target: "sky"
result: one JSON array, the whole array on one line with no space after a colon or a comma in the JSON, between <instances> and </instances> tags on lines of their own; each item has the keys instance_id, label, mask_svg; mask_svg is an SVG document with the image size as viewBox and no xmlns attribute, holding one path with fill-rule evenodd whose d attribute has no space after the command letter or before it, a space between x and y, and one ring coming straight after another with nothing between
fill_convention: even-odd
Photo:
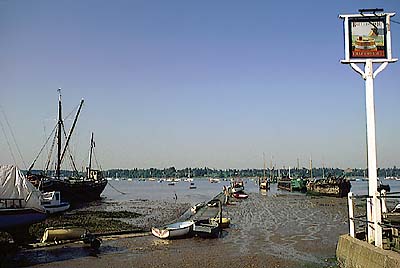
<instances>
[{"instance_id":1,"label":"sky","mask_svg":"<svg viewBox=\"0 0 400 268\"><path fill-rule=\"evenodd\" d=\"M208 167L213 168L263 168L263 152L269 167L270 162L279 167L297 166L297 158L301 166L308 167L312 157L314 166L349 168L366 168L366 134L365 81L350 66L340 63L344 56L343 22L338 14L356 14L360 8L383 8L387 12L400 12L400 1L339 0L335 1L211 1L85 0L81 1L23 0L0 0L0 120L2 127L0 134L0 164L18 164L23 169L33 161L56 123L58 88L62 88L63 115L73 114L64 121L67 127L71 125L74 112L82 97L85 102L71 141L71 150L79 168L85 166L88 158L90 134L93 130L96 143L96 157L103 169L124 168ZM400 63L392 63L374 79L377 156L379 167L400 166L399 112L400 88ZM392 53L394 58L400 57L400 24L392 22ZM44 168L45 155L39 158L36 168ZM392 19L400 22L400 13Z\"/></svg>"}]
</instances>

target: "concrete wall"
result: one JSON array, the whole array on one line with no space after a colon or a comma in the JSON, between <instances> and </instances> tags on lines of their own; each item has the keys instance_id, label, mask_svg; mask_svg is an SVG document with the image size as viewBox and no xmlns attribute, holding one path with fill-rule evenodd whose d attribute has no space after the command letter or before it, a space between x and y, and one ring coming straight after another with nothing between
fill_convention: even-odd
<instances>
[{"instance_id":1,"label":"concrete wall","mask_svg":"<svg viewBox=\"0 0 400 268\"><path fill-rule=\"evenodd\" d=\"M400 268L400 254L393 251L381 249L367 243L367 242L356 239L348 235L341 235L339 239L336 252L336 256L338 261L339 267L344 268Z\"/></svg>"}]
</instances>

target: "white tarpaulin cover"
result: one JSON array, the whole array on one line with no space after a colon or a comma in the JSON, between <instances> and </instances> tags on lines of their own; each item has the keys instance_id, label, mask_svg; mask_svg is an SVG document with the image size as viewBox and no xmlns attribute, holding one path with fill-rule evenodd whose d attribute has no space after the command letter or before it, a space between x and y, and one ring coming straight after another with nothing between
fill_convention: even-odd
<instances>
[{"instance_id":1,"label":"white tarpaulin cover","mask_svg":"<svg viewBox=\"0 0 400 268\"><path fill-rule=\"evenodd\" d=\"M22 203L23 207L35 208L44 211L44 209L40 203L41 192L32 185L15 165L0 165L0 199L15 198L23 199L24 201Z\"/></svg>"}]
</instances>

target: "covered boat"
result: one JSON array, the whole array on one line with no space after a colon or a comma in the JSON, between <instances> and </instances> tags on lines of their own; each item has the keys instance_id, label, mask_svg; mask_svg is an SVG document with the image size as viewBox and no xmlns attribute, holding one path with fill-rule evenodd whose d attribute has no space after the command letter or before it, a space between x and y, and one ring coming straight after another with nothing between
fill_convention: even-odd
<instances>
[{"instance_id":1,"label":"covered boat","mask_svg":"<svg viewBox=\"0 0 400 268\"><path fill-rule=\"evenodd\" d=\"M14 239L18 240L26 234L29 225L44 220L46 217L45 209L41 206L40 199L41 193L30 183L16 166L10 165L0 165L0 230L10 233Z\"/></svg>"},{"instance_id":2,"label":"covered boat","mask_svg":"<svg viewBox=\"0 0 400 268\"><path fill-rule=\"evenodd\" d=\"M157 237L163 239L177 238L185 236L189 234L193 229L194 222L192 221L186 221L182 222L179 222L171 224L161 227L152 227L152 234Z\"/></svg>"}]
</instances>

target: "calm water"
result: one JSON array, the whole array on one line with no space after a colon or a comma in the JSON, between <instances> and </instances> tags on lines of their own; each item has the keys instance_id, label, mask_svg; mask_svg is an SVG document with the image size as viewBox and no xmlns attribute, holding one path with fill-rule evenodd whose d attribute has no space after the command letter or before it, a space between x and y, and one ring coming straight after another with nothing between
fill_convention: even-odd
<instances>
[{"instance_id":1,"label":"calm water","mask_svg":"<svg viewBox=\"0 0 400 268\"><path fill-rule=\"evenodd\" d=\"M180 182L176 182L174 186L168 185L167 181L162 182L154 181L138 181L136 178L131 181L125 180L114 181L116 180L109 181L107 186L103 192L102 196L106 202L113 201L124 201L141 199L152 200L174 200L176 197L178 202L185 202L193 204L210 200L223 190L223 186L229 186L231 182L222 180L218 183L210 183L208 179L200 178L195 178L194 183L197 188L195 189L189 189L190 183L182 181ZM368 181L351 181L352 188L350 189L357 195L368 195ZM255 179L244 179L245 187L245 191L249 193L258 193L259 189ZM400 181L390 180L382 180L382 184L389 184L392 192L400 192ZM271 184L271 188L267 195L282 194L288 194L297 195L302 194L297 192L291 193L278 189L276 184ZM123 192L125 194L121 194L119 191Z\"/></svg>"}]
</instances>

